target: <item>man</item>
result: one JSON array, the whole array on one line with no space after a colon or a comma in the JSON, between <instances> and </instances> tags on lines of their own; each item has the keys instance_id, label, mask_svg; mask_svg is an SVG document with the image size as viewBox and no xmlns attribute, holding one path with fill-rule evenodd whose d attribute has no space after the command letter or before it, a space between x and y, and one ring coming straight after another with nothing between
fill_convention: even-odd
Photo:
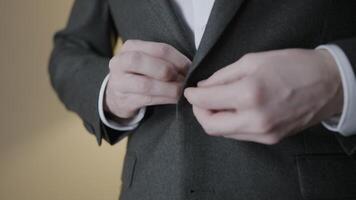
<instances>
[{"instance_id":1,"label":"man","mask_svg":"<svg viewBox=\"0 0 356 200\"><path fill-rule=\"evenodd\" d=\"M55 44L50 63L50 72L52 83L60 98L69 109L77 113L83 120L85 127L96 136L99 144L103 138L113 145L125 136L129 137L122 178L123 183L120 200L140 199L185 199L238 199L251 200L272 199L276 200L295 199L356 199L356 138L355 115L356 83L353 71L356 67L356 1L308 0L293 1L289 0L217 0L213 1L153 0L142 1L134 0L76 0L67 27L55 35ZM117 55L113 55L113 48L118 36L125 42Z\"/></svg>"}]
</instances>

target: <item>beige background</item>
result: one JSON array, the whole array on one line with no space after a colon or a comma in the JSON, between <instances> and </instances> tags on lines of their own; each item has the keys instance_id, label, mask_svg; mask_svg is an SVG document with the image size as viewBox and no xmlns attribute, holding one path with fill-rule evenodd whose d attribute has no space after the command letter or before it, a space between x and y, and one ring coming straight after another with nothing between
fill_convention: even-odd
<instances>
[{"instance_id":1,"label":"beige background","mask_svg":"<svg viewBox=\"0 0 356 200\"><path fill-rule=\"evenodd\" d=\"M81 122L75 114L67 112L59 102L50 86L47 70L48 57L52 46L52 37L54 32L65 25L73 0L0 0L0 89L1 93L0 106L0 200L7 200L65 200L112 200L117 199L119 192L121 169L125 145L125 141L112 147L104 143L101 147L97 146L95 138L87 133L82 126Z\"/></svg>"}]
</instances>

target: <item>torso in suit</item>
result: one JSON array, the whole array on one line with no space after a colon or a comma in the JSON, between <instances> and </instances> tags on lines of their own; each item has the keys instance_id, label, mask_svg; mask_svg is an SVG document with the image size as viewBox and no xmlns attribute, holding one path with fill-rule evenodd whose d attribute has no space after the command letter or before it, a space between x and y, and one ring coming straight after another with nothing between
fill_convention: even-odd
<instances>
[{"instance_id":1,"label":"torso in suit","mask_svg":"<svg viewBox=\"0 0 356 200\"><path fill-rule=\"evenodd\" d=\"M56 34L55 44L50 63L50 72L52 84L67 108L77 113L83 120L85 127L94 134L100 144L102 137L112 145L125 136L129 137L122 178L123 184L120 200L170 200L207 199L222 200L235 199L254 200L269 199L273 200L330 199L356 199L356 136L346 138L328 131L321 125L314 126L273 146L209 136L204 131L194 117L191 106L183 96L176 105L161 105L148 107L147 113L140 126L130 133L112 130L101 123L97 110L97 99L101 83L108 72L108 63L113 54L113 47L118 35L124 40L135 39L167 43L175 47L193 61L183 87L195 86L199 80L205 79L222 67L236 61L246 53L288 48L314 48L320 44L335 43L342 48L347 55L352 65L356 67L356 1L348 0L274 0L216 0L199 49L195 50L193 39L187 33L187 28L173 11L168 0L76 0L69 22L66 28Z\"/></svg>"}]
</instances>

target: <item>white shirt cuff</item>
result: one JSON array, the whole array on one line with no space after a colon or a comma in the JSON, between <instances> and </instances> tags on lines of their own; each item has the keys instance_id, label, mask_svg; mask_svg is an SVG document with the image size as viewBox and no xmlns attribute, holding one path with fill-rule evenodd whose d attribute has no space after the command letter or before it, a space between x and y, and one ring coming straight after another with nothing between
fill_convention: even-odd
<instances>
[{"instance_id":1,"label":"white shirt cuff","mask_svg":"<svg viewBox=\"0 0 356 200\"><path fill-rule=\"evenodd\" d=\"M356 125L355 121L356 117L356 83L355 74L352 67L350 62L345 54L341 48L336 45L331 44L329 45L322 45L317 47L316 49L324 49L328 50L333 57L336 62L341 75L342 84L344 97L344 103L342 112L341 116L333 117L321 123L328 129L335 132L338 132L343 135L346 136L356 135Z\"/></svg>"},{"instance_id":2,"label":"white shirt cuff","mask_svg":"<svg viewBox=\"0 0 356 200\"><path fill-rule=\"evenodd\" d=\"M146 107L141 108L136 116L131 119L133 120L123 122L110 120L105 115L103 107L103 102L106 86L108 82L109 78L108 74L103 81L100 89L98 103L98 110L100 118L101 121L107 126L115 130L123 131L127 131L135 129L139 124L139 123L143 118L145 114L146 110Z\"/></svg>"}]
</instances>

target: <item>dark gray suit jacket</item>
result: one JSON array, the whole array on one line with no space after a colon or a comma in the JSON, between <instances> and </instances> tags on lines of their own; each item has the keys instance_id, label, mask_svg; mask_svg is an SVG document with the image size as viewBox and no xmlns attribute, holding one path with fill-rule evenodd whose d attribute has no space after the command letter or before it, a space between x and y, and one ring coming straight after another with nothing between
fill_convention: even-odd
<instances>
[{"instance_id":1,"label":"dark gray suit jacket","mask_svg":"<svg viewBox=\"0 0 356 200\"><path fill-rule=\"evenodd\" d=\"M283 141L276 145L270 146L209 136L205 133L193 115L191 106L182 95L177 105L151 106L139 127L130 133L115 131L102 124L99 118L97 104L99 88L108 71L108 63L113 54L113 47L118 36L124 40L133 39L169 43L194 61L183 86L195 86L199 80L207 78L220 68L237 60L246 53L287 48L314 48L321 44L334 43L340 46L347 55L356 71L356 0L216 0L199 49L195 52L193 39L189 36L187 27L174 13L168 0L76 0L68 24L65 29L56 34L54 40L55 44L50 63L49 70L53 86L66 107L79 115L88 131L95 135L99 144L103 138L113 145L128 134L129 138L122 179L123 182L121 200L177 200L198 199L202 200L215 199L222 200L237 199L250 200L350 199L356 199L356 136L345 138L329 131L319 124Z\"/></svg>"}]
</instances>

